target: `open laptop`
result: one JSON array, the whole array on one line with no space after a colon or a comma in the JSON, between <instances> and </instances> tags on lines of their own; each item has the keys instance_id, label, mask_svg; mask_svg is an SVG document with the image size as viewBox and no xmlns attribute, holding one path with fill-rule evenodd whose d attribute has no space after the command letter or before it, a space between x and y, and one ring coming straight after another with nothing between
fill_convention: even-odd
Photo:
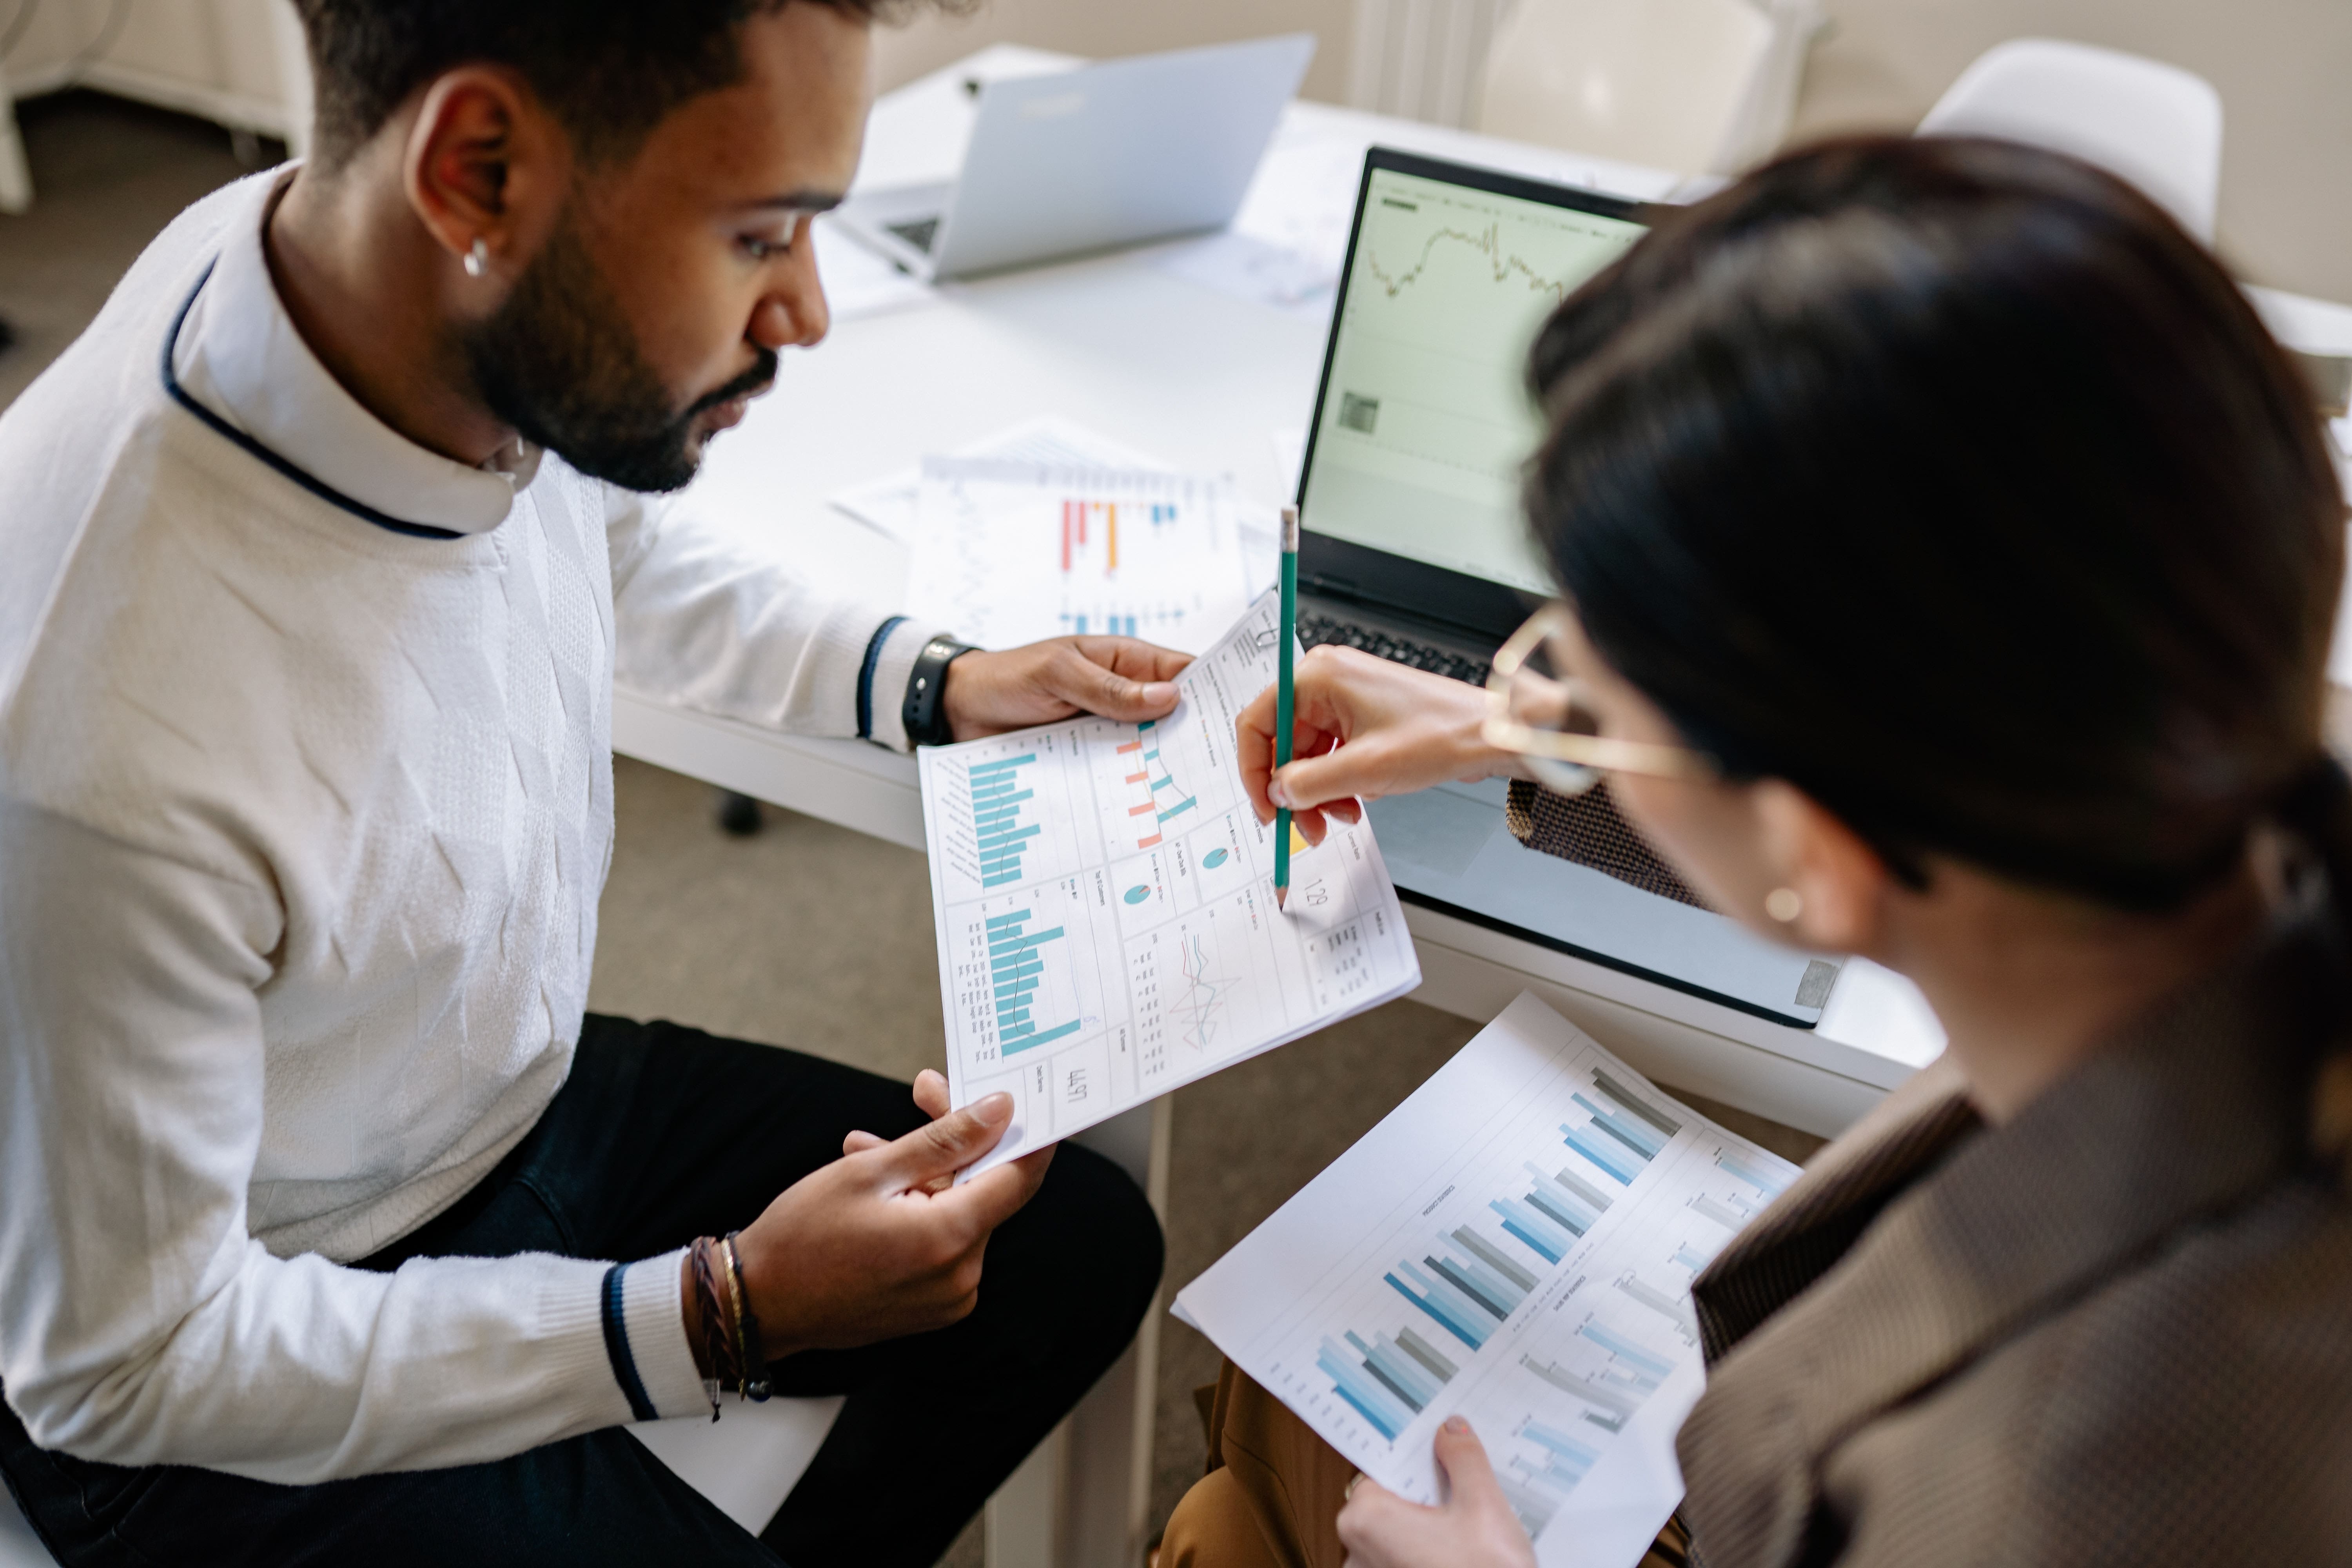
<instances>
[{"instance_id":1,"label":"open laptop","mask_svg":"<svg viewBox=\"0 0 2352 1568\"><path fill-rule=\"evenodd\" d=\"M982 87L972 134L960 176L953 183L856 194L838 212L842 228L917 276L936 281L1223 226L1230 221L1315 50L1313 35L1300 34L1086 65L1066 72L994 81Z\"/></svg>"},{"instance_id":2,"label":"open laptop","mask_svg":"<svg viewBox=\"0 0 2352 1568\"><path fill-rule=\"evenodd\" d=\"M1340 643L1467 681L1483 682L1493 651L1551 593L1550 575L1530 538L1520 503L1521 466L1541 437L1543 423L1524 385L1528 349L1555 304L1642 237L1650 215L1632 202L1377 147L1368 153L1301 475L1300 637L1308 645ZM1525 849L1504 826L1501 782L1439 788L1373 803L1370 813L1392 875L1408 900L1787 1025L1818 1023L1839 965L1765 942L1698 904L1597 794L1580 806L1578 862Z\"/></svg>"}]
</instances>

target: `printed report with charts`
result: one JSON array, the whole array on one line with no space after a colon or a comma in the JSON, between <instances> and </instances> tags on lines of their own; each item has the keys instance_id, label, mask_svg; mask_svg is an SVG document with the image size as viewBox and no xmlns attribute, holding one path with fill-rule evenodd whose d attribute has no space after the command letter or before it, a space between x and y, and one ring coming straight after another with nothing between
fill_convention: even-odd
<instances>
[{"instance_id":1,"label":"printed report with charts","mask_svg":"<svg viewBox=\"0 0 2352 1568\"><path fill-rule=\"evenodd\" d=\"M1240 710L1275 679L1279 634L1276 599L1269 593L1177 679L1181 702L1169 717L1139 724L1087 717L919 753L953 1104L1008 1090L1017 1102L1012 1128L973 1173L1082 1130L1188 1082L1413 990L1422 976L1399 901L1369 823L1339 825L1313 849L1295 838L1287 911L1273 898L1273 832L1255 819L1234 765L1235 724Z\"/></svg>"},{"instance_id":2,"label":"printed report with charts","mask_svg":"<svg viewBox=\"0 0 2352 1568\"><path fill-rule=\"evenodd\" d=\"M1689 1288L1695 1274L1798 1174L1796 1167L1680 1105L1531 994L1523 994L1398 1108L1180 1295L1174 1310L1368 1476L1415 1502L1440 1500L1432 1442L1436 1425L1455 1413L1470 1420L1544 1568L1630 1568L1683 1496L1673 1441L1705 1380Z\"/></svg>"}]
</instances>

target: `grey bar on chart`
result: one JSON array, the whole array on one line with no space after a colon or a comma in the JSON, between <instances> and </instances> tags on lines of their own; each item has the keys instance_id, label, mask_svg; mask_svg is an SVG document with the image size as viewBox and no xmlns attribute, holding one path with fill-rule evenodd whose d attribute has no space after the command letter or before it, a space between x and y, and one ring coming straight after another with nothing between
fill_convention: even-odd
<instances>
[{"instance_id":1,"label":"grey bar on chart","mask_svg":"<svg viewBox=\"0 0 2352 1568\"><path fill-rule=\"evenodd\" d=\"M1524 1290L1532 1290L1538 1278L1465 1226L1454 1230L1451 1237L1497 1273Z\"/></svg>"},{"instance_id":2,"label":"grey bar on chart","mask_svg":"<svg viewBox=\"0 0 2352 1568\"><path fill-rule=\"evenodd\" d=\"M1637 1275L1628 1274L1616 1281L1616 1288L1636 1302L1666 1317L1687 1337L1695 1331L1695 1321L1687 1300L1673 1298L1643 1282Z\"/></svg>"},{"instance_id":3,"label":"grey bar on chart","mask_svg":"<svg viewBox=\"0 0 2352 1568\"><path fill-rule=\"evenodd\" d=\"M1744 1228L1747 1219L1707 1195L1699 1195L1693 1200L1691 1206L1695 1211L1735 1231Z\"/></svg>"},{"instance_id":4,"label":"grey bar on chart","mask_svg":"<svg viewBox=\"0 0 2352 1568\"><path fill-rule=\"evenodd\" d=\"M1589 1205L1598 1213L1606 1211L1612 1203L1610 1197L1582 1179L1570 1168L1563 1167L1554 1174L1554 1178L1564 1187Z\"/></svg>"},{"instance_id":5,"label":"grey bar on chart","mask_svg":"<svg viewBox=\"0 0 2352 1568\"><path fill-rule=\"evenodd\" d=\"M1615 1391L1600 1386L1572 1373L1562 1371L1554 1363L1539 1364L1532 1357L1523 1356L1520 1363L1527 1370L1551 1385L1601 1410L1609 1412L1620 1422L1628 1417L1638 1408L1638 1403Z\"/></svg>"},{"instance_id":6,"label":"grey bar on chart","mask_svg":"<svg viewBox=\"0 0 2352 1568\"><path fill-rule=\"evenodd\" d=\"M1451 1361L1423 1340L1410 1326L1400 1329L1394 1343L1442 1381L1450 1381L1458 1370Z\"/></svg>"},{"instance_id":7,"label":"grey bar on chart","mask_svg":"<svg viewBox=\"0 0 2352 1568\"><path fill-rule=\"evenodd\" d=\"M1596 1068L1594 1075L1597 1086L1633 1114L1670 1138L1679 1132L1682 1125L1649 1105L1607 1072Z\"/></svg>"}]
</instances>

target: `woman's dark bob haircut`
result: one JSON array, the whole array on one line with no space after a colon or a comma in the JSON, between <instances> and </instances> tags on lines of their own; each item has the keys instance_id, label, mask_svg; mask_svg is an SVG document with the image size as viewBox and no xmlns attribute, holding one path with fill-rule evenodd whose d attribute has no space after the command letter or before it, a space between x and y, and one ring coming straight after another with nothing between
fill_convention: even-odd
<instances>
[{"instance_id":1,"label":"woman's dark bob haircut","mask_svg":"<svg viewBox=\"0 0 2352 1568\"><path fill-rule=\"evenodd\" d=\"M1863 832L1915 886L1937 855L2128 909L2175 907L2238 861L2254 823L2284 816L2328 847L2352 845L2352 800L2319 742L2326 657L2343 563L2345 509L2311 394L2220 265L2151 202L2116 178L2059 155L1984 140L1876 139L1830 142L1786 156L1665 222L1551 317L1533 351L1529 375L1550 430L1528 475L1528 505L1538 538L1596 649L1735 777L1785 777Z\"/></svg>"}]
</instances>

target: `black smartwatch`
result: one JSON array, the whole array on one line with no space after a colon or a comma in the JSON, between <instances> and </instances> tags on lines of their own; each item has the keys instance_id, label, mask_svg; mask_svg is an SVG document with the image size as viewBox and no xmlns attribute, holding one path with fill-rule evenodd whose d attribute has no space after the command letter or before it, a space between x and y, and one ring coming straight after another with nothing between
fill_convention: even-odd
<instances>
[{"instance_id":1,"label":"black smartwatch","mask_svg":"<svg viewBox=\"0 0 2352 1568\"><path fill-rule=\"evenodd\" d=\"M910 746L950 744L953 738L944 703L945 674L950 664L974 647L944 636L932 638L920 650L909 675L901 710L902 722Z\"/></svg>"}]
</instances>

